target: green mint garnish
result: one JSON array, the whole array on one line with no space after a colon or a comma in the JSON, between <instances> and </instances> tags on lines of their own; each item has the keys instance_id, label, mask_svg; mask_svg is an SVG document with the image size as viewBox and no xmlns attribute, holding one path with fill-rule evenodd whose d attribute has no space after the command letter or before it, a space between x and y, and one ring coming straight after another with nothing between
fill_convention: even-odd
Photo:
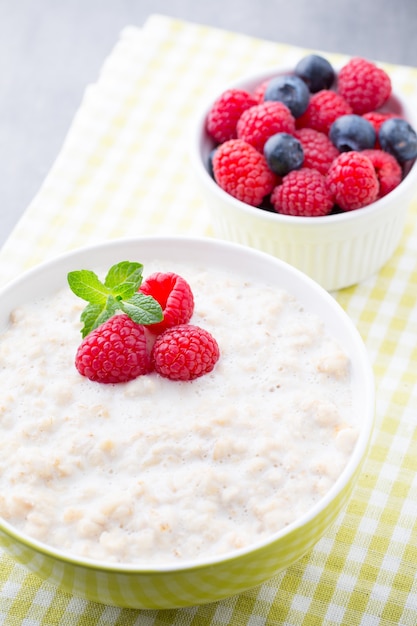
<instances>
[{"instance_id":1,"label":"green mint garnish","mask_svg":"<svg viewBox=\"0 0 417 626\"><path fill-rule=\"evenodd\" d=\"M87 270L70 271L67 276L69 286L74 293L88 303L81 315L82 326L81 333L83 338L100 325L112 317L118 310L125 313L138 324L147 325L160 322L163 318L162 308L154 298L138 292L140 286L142 282L143 265L135 262L124 261L112 266L108 272L103 284L93 271Z\"/></svg>"}]
</instances>

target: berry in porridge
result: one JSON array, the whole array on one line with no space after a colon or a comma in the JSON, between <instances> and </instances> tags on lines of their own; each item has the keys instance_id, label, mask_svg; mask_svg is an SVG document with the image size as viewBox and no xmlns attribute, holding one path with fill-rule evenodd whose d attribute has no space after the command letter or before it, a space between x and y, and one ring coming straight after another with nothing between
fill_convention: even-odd
<instances>
[{"instance_id":1,"label":"berry in porridge","mask_svg":"<svg viewBox=\"0 0 417 626\"><path fill-rule=\"evenodd\" d=\"M161 375L174 380L190 380L203 375L213 369L220 355L217 342L206 330L193 326L187 326L194 310L194 298L191 288L184 278L173 272L156 272L142 282L143 264L124 261L110 267L103 284L95 272L88 270L71 271L68 275L68 283L74 293L89 303L81 314L83 340L76 353L75 364L79 373L93 381L104 383L126 382L155 369ZM155 335L164 335L152 348L147 331ZM174 329L175 333L166 332Z\"/></svg>"}]
</instances>

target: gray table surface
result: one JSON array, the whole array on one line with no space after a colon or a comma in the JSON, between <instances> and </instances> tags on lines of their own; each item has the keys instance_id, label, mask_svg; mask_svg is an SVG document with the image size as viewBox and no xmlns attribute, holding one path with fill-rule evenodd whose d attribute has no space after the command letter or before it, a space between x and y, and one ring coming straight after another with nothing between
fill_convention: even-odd
<instances>
[{"instance_id":1,"label":"gray table surface","mask_svg":"<svg viewBox=\"0 0 417 626\"><path fill-rule=\"evenodd\" d=\"M333 51L398 64L417 66L417 0L213 0L206 2L190 0L0 0L0 244L1 246L38 190L58 153L87 85L96 80L101 65L114 46L122 29L129 24L141 26L150 14L157 13L267 39L324 51Z\"/></svg>"}]
</instances>

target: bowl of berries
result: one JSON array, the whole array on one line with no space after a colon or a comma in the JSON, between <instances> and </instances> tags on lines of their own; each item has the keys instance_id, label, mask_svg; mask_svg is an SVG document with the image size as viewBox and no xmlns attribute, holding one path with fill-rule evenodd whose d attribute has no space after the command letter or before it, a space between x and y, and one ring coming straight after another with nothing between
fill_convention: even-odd
<instances>
[{"instance_id":1,"label":"bowl of berries","mask_svg":"<svg viewBox=\"0 0 417 626\"><path fill-rule=\"evenodd\" d=\"M396 249L402 234L408 207L417 189L417 120L414 108L395 90L390 77L384 69L363 58L353 57L337 70L321 55L312 54L302 58L292 69L277 68L242 78L216 95L197 117L191 151L191 159L210 214L215 236L233 240L265 251L286 261L305 272L329 291L350 286L374 274L386 263Z\"/></svg>"},{"instance_id":2,"label":"bowl of berries","mask_svg":"<svg viewBox=\"0 0 417 626\"><path fill-rule=\"evenodd\" d=\"M269 254L231 242L205 238L146 237L111 241L70 252L31 269L0 291L0 347L3 388L0 448L0 544L11 556L66 592L96 602L138 609L169 609L217 601L256 586L296 561L315 545L347 504L366 456L373 428L374 396L372 367L358 330L334 298L305 274Z\"/></svg>"}]
</instances>

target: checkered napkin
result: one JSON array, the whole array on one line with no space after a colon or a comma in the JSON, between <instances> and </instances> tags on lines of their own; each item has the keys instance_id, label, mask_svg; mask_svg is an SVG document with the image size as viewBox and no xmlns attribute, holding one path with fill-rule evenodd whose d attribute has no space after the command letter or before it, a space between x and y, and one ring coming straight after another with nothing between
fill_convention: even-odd
<instances>
[{"instance_id":1,"label":"checkered napkin","mask_svg":"<svg viewBox=\"0 0 417 626\"><path fill-rule=\"evenodd\" d=\"M359 327L373 363L377 386L376 431L367 461L346 511L306 557L258 588L218 603L174 611L137 611L104 606L64 594L0 552L0 623L4 626L68 625L127 626L245 626L283 625L416 626L417 620L417 201L410 209L400 247L377 276L334 295ZM307 51L155 15L140 29L128 26L105 63L96 84L88 87L63 146L45 182L0 252L0 284L33 265L71 248L123 236L162 234L210 235L209 221L188 163L189 119L208 96L231 80L258 68L280 65L291 67ZM417 69L387 65L398 89L407 95L417 96ZM325 54L332 62L343 61L343 57Z\"/></svg>"}]
</instances>

